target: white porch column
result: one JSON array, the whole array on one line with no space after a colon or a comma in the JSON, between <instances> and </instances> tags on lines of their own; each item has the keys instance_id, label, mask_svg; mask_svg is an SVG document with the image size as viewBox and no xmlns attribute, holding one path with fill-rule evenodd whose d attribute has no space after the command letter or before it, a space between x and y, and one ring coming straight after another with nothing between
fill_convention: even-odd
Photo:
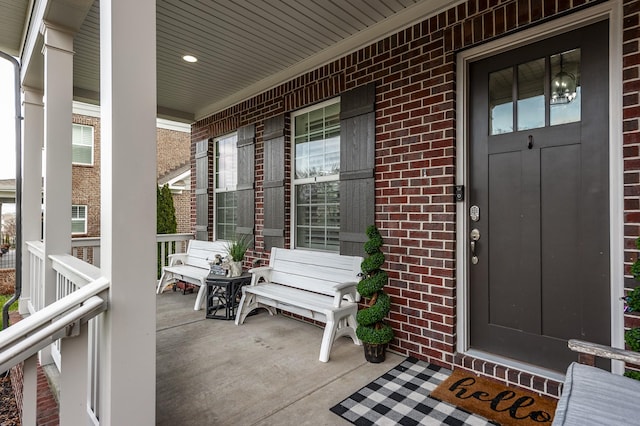
<instances>
[{"instance_id":1,"label":"white porch column","mask_svg":"<svg viewBox=\"0 0 640 426\"><path fill-rule=\"evenodd\" d=\"M22 273L23 281L22 292L19 303L19 313L28 314L28 303L31 297L29 283L33 278L30 274L30 257L26 245L26 241L37 241L42 238L41 233L42 229L41 218L42 190L42 154L44 131L44 115L43 92L23 86L23 128L22 133L23 137L22 144L22 186L23 190L21 199L22 207Z\"/></svg>"},{"instance_id":2,"label":"white porch column","mask_svg":"<svg viewBox=\"0 0 640 426\"><path fill-rule=\"evenodd\" d=\"M102 0L100 5L101 79L101 149L102 153L101 196L101 266L102 274L111 280L109 308L105 315L104 328L103 374L100 389L101 399L100 422L105 425L155 425L155 345L156 219L156 59L155 0Z\"/></svg>"},{"instance_id":3,"label":"white porch column","mask_svg":"<svg viewBox=\"0 0 640 426\"><path fill-rule=\"evenodd\" d=\"M44 36L44 111L45 115L44 152L45 160L44 191L44 214L45 278L44 301L47 306L55 300L56 278L49 255L71 253L71 215L72 165L72 125L73 67L73 35L69 32L44 22L41 29ZM41 351L41 361L43 365L54 362L46 351Z\"/></svg>"}]
</instances>

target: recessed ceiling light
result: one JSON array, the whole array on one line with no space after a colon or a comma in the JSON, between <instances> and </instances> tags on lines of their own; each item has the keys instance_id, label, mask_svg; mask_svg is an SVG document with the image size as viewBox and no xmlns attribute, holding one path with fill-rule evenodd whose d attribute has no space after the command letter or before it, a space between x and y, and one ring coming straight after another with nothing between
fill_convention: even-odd
<instances>
[{"instance_id":1,"label":"recessed ceiling light","mask_svg":"<svg viewBox=\"0 0 640 426\"><path fill-rule=\"evenodd\" d=\"M193 63L197 62L197 58L191 55L185 55L184 57L183 55L183 60L184 60L188 62Z\"/></svg>"}]
</instances>

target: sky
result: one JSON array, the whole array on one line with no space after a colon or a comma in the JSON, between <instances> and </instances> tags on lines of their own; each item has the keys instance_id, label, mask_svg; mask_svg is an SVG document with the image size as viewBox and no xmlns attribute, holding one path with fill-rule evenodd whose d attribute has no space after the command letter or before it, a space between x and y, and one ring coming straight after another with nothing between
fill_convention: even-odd
<instances>
[{"instance_id":1,"label":"sky","mask_svg":"<svg viewBox=\"0 0 640 426\"><path fill-rule=\"evenodd\" d=\"M15 178L15 121L13 75L13 65L8 61L0 57L0 179L8 179Z\"/></svg>"}]
</instances>

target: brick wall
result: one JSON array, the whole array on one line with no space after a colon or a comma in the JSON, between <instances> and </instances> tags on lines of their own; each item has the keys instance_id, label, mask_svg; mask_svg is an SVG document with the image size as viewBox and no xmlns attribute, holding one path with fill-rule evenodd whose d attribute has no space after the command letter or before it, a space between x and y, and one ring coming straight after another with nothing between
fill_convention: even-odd
<instances>
[{"instance_id":1,"label":"brick wall","mask_svg":"<svg viewBox=\"0 0 640 426\"><path fill-rule=\"evenodd\" d=\"M623 147L624 169L624 197L625 275L628 277L625 282L625 287L630 290L640 284L630 277L629 267L638 257L636 246L636 240L640 235L640 129L639 125L640 109L640 101L638 93L640 89L640 50L639 46L640 34L640 1L624 1L623 56ZM630 313L625 316L625 328L640 327L640 313Z\"/></svg>"},{"instance_id":2,"label":"brick wall","mask_svg":"<svg viewBox=\"0 0 640 426\"><path fill-rule=\"evenodd\" d=\"M190 191L184 191L180 194L173 194L174 207L176 212L177 226L177 233L192 233L191 222L191 195Z\"/></svg>"},{"instance_id":3,"label":"brick wall","mask_svg":"<svg viewBox=\"0 0 640 426\"><path fill-rule=\"evenodd\" d=\"M373 81L376 85L376 222L384 238L390 279L387 289L392 298L391 322L397 334L390 349L447 367L455 365L557 396L558 383L468 357L456 356L455 206L452 191L455 180L456 106L455 67L456 51L597 2L582 0L509 0L470 0L429 18L411 27L243 102L199 121L192 126L192 143L227 133L249 123L256 123L256 249L249 258L264 257L262 241L263 171L263 121L272 116L297 109L338 95L344 91ZM625 93L625 210L627 263L636 258L631 242L640 232L638 114L638 12L640 1L626 1L624 9Z\"/></svg>"},{"instance_id":4,"label":"brick wall","mask_svg":"<svg viewBox=\"0 0 640 426\"><path fill-rule=\"evenodd\" d=\"M77 205L87 205L87 234L78 236L95 237L100 235L100 119L95 117L73 114L73 123L94 126L94 162L93 166L76 165L72 166L72 204ZM190 134L179 131L157 128L157 177L161 176L174 169L189 163L190 147ZM176 208L176 217L179 223L179 232L191 233L189 207L184 207L185 201L174 195L174 204L180 204L180 209Z\"/></svg>"},{"instance_id":5,"label":"brick wall","mask_svg":"<svg viewBox=\"0 0 640 426\"><path fill-rule=\"evenodd\" d=\"M72 204L77 205L87 205L87 233L84 235L76 235L86 237L95 237L100 235L100 207L101 203L100 184L100 140L101 134L99 118L74 114L72 120L74 124L88 125L94 128L94 163L92 166L78 165L73 165L72 170Z\"/></svg>"},{"instance_id":6,"label":"brick wall","mask_svg":"<svg viewBox=\"0 0 640 426\"><path fill-rule=\"evenodd\" d=\"M173 130L157 128L157 176L163 176L168 172L186 164L189 162L190 148L190 134Z\"/></svg>"}]
</instances>

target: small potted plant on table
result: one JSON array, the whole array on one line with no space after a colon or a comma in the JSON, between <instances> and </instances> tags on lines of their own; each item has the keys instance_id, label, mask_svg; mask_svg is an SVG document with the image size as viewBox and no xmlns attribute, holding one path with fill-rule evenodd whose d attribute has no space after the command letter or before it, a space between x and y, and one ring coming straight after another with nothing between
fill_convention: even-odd
<instances>
[{"instance_id":1,"label":"small potted plant on table","mask_svg":"<svg viewBox=\"0 0 640 426\"><path fill-rule=\"evenodd\" d=\"M229 258L229 273L230 277L239 277L242 273L242 262L247 251L250 247L249 239L245 236L232 240L228 243L227 247L227 251Z\"/></svg>"},{"instance_id":2,"label":"small potted plant on table","mask_svg":"<svg viewBox=\"0 0 640 426\"><path fill-rule=\"evenodd\" d=\"M358 326L356 330L356 335L363 342L366 361L378 363L385 361L387 344L393 339L393 331L390 325L386 324L384 320L390 310L390 297L383 291L383 287L387 284L388 276L381 268L385 260L385 256L380 249L383 243L382 237L375 225L370 225L365 232L369 239L364 246L364 251L368 255L361 264L362 279L358 284L357 291L365 298L370 300L367 308L359 310L357 316Z\"/></svg>"}]
</instances>

